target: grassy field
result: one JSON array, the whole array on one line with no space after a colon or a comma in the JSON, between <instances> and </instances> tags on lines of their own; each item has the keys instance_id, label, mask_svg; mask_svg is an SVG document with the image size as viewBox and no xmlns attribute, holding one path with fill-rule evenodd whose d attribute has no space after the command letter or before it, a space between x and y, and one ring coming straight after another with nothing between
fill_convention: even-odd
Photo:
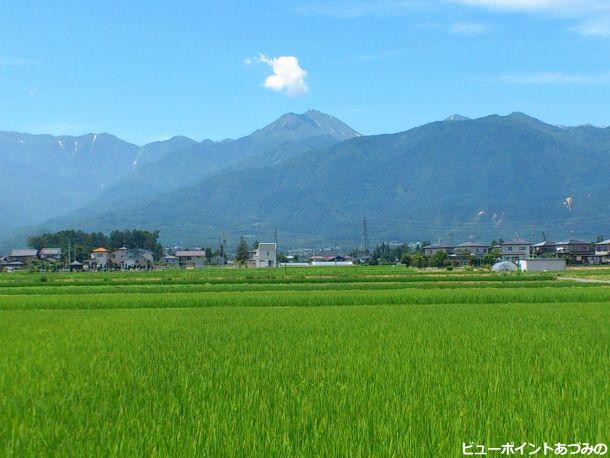
<instances>
[{"instance_id":1,"label":"grassy field","mask_svg":"<svg viewBox=\"0 0 610 458\"><path fill-rule=\"evenodd\" d=\"M610 285L558 281L555 275L497 275L481 272L424 272L388 267L340 269L216 270L94 274L2 274L0 282L0 456L394 456L441 457L462 456L462 441L497 446L504 443L610 442ZM610 277L610 269L594 275Z\"/></svg>"}]
</instances>

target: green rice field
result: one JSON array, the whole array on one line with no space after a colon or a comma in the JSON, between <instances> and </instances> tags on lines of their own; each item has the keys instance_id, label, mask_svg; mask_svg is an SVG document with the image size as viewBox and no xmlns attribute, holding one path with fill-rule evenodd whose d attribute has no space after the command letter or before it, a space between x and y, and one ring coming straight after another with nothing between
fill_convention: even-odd
<instances>
[{"instance_id":1,"label":"green rice field","mask_svg":"<svg viewBox=\"0 0 610 458\"><path fill-rule=\"evenodd\" d=\"M559 280L556 274L499 274L459 271L421 271L387 266L373 267L254 270L250 269L108 273L0 274L0 456L377 456L462 457L462 442L497 447L505 443L610 443L610 284ZM567 272L565 277L610 279L610 269Z\"/></svg>"}]
</instances>

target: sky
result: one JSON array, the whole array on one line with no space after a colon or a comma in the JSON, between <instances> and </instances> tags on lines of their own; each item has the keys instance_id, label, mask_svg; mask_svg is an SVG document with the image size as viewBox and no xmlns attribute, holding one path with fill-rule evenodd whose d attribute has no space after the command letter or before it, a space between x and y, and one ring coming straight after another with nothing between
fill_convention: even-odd
<instances>
[{"instance_id":1,"label":"sky","mask_svg":"<svg viewBox=\"0 0 610 458\"><path fill-rule=\"evenodd\" d=\"M0 130L71 135L108 132L139 145L177 135L218 140L243 136L286 113L316 109L336 116L363 134L398 132L457 113L472 117L521 111L555 125L610 125L610 0L400 0L186 1L27 1L5 2L0 8Z\"/></svg>"}]
</instances>

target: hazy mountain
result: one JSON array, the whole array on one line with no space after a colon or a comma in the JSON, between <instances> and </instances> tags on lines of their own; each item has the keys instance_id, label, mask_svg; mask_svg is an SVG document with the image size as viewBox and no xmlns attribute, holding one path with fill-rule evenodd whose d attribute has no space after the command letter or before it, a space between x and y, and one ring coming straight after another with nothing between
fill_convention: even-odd
<instances>
[{"instance_id":1,"label":"hazy mountain","mask_svg":"<svg viewBox=\"0 0 610 458\"><path fill-rule=\"evenodd\" d=\"M109 134L90 134L79 137L23 134L14 132L0 132L0 176L5 190L0 196L0 234L5 234L17 227L35 224L49 218L58 217L78 208L85 207L84 212L99 212L150 198L161 192L166 192L198 181L212 173L228 167L243 168L253 165L263 166L275 163L304 151L330 145L358 135L354 130L332 116L312 110L301 115L288 113L265 127L237 140L226 140L219 142L208 140L200 142L181 136L148 144L141 147L125 142Z\"/></svg>"},{"instance_id":2,"label":"hazy mountain","mask_svg":"<svg viewBox=\"0 0 610 458\"><path fill-rule=\"evenodd\" d=\"M331 145L343 140L359 136L357 132L333 116L311 110L303 114L285 114L267 126L239 139L216 142L208 140L199 143L184 137L175 137L165 142L151 144L143 147L138 164L130 173L124 175L115 186L103 192L91 205L97 210L112 208L127 201L132 202L148 199L156 195L194 183L211 174L228 167L244 168L256 165L261 166L277 163L296 154L309 150Z\"/></svg>"},{"instance_id":3,"label":"hazy mountain","mask_svg":"<svg viewBox=\"0 0 610 458\"><path fill-rule=\"evenodd\" d=\"M108 134L90 134L77 137L68 136L34 135L11 132L0 132L0 178L4 189L0 196L0 231L25 224L30 224L76 208L84 204L108 187L114 185L124 169L131 169L139 148Z\"/></svg>"},{"instance_id":4,"label":"hazy mountain","mask_svg":"<svg viewBox=\"0 0 610 458\"><path fill-rule=\"evenodd\" d=\"M270 166L226 171L163 195L146 203L126 204L104 212L88 211L73 214L69 220L48 222L45 228L76 227L108 231L112 229L138 227L161 230L166 241L198 244L216 239L220 229L235 237L240 227L260 240L270 239L274 227L278 228L281 240L288 244L337 241L356 243L360 240L362 217L368 216L371 240L447 239L450 231L455 239L511 237L517 232L528 239L533 232L560 237L573 233L581 238L610 232L610 182L607 171L610 158L610 130L591 127L557 128L520 113L507 116L491 116L474 120L436 122L398 134L354 138L331 146L297 155ZM566 197L573 197L572 209L564 204Z\"/></svg>"}]
</instances>

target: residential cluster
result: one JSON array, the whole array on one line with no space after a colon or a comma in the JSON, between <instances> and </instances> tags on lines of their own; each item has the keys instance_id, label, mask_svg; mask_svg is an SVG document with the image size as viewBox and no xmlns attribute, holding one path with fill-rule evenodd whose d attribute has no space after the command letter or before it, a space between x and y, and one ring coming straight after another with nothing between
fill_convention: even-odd
<instances>
[{"instance_id":1,"label":"residential cluster","mask_svg":"<svg viewBox=\"0 0 610 458\"><path fill-rule=\"evenodd\" d=\"M466 261L470 258L475 257L481 258L487 255L493 255L500 261L507 261L517 263L523 260L541 258L550 259L554 258L562 259L571 264L591 265L610 264L610 239L601 241L595 243L576 239L570 239L558 242L552 241L544 241L534 244L521 238L515 238L492 245L470 241L455 245L438 243L429 245L424 247L424 254L431 257L440 252L446 253L450 259L454 259L458 261Z\"/></svg>"},{"instance_id":2,"label":"residential cluster","mask_svg":"<svg viewBox=\"0 0 610 458\"><path fill-rule=\"evenodd\" d=\"M11 271L34 267L39 263L45 263L55 268L54 270L68 269L72 271L136 270L145 270L162 267L176 267L188 269L201 268L210 263L223 265L225 259L210 259L210 253L203 249L185 250L180 249L172 250L156 263L152 251L144 249L122 247L116 250L111 251L104 247L99 247L92 250L88 258L78 262L69 252L65 257L62 248L22 249L14 249L8 256L0 258L0 270ZM277 251L275 243L258 243L257 247L249 251L245 266L255 268L273 268L277 266Z\"/></svg>"},{"instance_id":3,"label":"residential cluster","mask_svg":"<svg viewBox=\"0 0 610 458\"><path fill-rule=\"evenodd\" d=\"M170 250L160 259L155 259L154 252L146 249L122 247L112 251L104 247L96 247L85 260L82 255L77 261L73 253L66 256L62 248L13 249L7 257L0 257L0 271L11 271L37 267L39 263L56 270L87 271L116 270L141 270L172 267L187 269L203 268L207 265L227 265L238 264L252 268L271 268L287 266L301 267L314 266L350 266L356 263L372 263L373 257L351 255L301 253L289 252L288 257L278 253L276 243L258 242L240 260L230 261L224 254L214 253L209 249L195 249L187 250L179 248ZM472 241L456 244L435 243L418 248L420 255L430 260L442 253L446 261L443 265L460 265L474 263L510 262L518 265L524 270L554 270L559 266L568 264L585 265L610 264L610 239L594 242L572 239L558 242L546 240L536 244L518 237L510 240L489 244ZM422 266L432 265L428 262Z\"/></svg>"}]
</instances>

